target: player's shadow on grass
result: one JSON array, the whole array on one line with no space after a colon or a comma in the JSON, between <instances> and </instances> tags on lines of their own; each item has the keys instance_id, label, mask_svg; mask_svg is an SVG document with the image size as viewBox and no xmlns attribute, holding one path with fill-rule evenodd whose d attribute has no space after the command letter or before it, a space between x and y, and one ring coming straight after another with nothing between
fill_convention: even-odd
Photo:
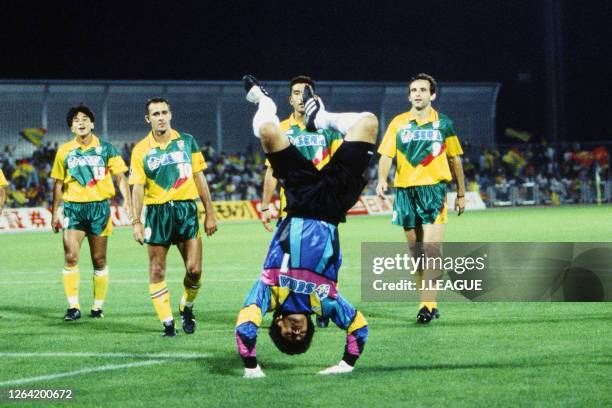
<instances>
[{"instance_id":1,"label":"player's shadow on grass","mask_svg":"<svg viewBox=\"0 0 612 408\"><path fill-rule=\"evenodd\" d=\"M27 315L35 318L30 321L35 323L40 322L41 326L57 328L75 329L93 331L98 331L106 333L142 333L146 332L161 333L161 327L145 323L139 324L135 324L128 321L130 319L146 319L152 317L147 314L121 314L114 317L107 317L100 319L89 318L88 311L82 311L83 315L77 322L67 322L63 320L63 309L43 308L31 306L10 306L3 307L0 311L0 322L5 323L13 319L6 316L6 312L22 315Z\"/></svg>"},{"instance_id":2,"label":"player's shadow on grass","mask_svg":"<svg viewBox=\"0 0 612 408\"><path fill-rule=\"evenodd\" d=\"M444 321L443 324L446 327L477 326L492 326L515 325L528 325L552 323L552 324L556 323L565 324L571 322L601 321L606 319L610 316L603 313L599 315L573 316L566 316L543 318L535 316L527 316L510 319L477 320L452 320Z\"/></svg>"},{"instance_id":3,"label":"player's shadow on grass","mask_svg":"<svg viewBox=\"0 0 612 408\"><path fill-rule=\"evenodd\" d=\"M240 359L233 353L227 353L224 355L216 355L198 361L198 364L212 373L219 375L235 377L242 375L243 365ZM268 369L281 372L295 368L299 364L291 364L283 362L266 361L263 367L265 371Z\"/></svg>"},{"instance_id":4,"label":"player's shadow on grass","mask_svg":"<svg viewBox=\"0 0 612 408\"><path fill-rule=\"evenodd\" d=\"M426 325L407 320L403 323L399 322L395 316L380 316L376 319L369 319L369 326L372 328L392 328L396 329L405 328L412 328L423 329L441 327L492 326L515 325L528 325L548 323L559 323L597 321L601 321L609 318L609 315L603 313L584 316L575 316L543 318L535 316L528 316L509 319L484 319L480 320L476 319L463 319L465 318L456 319L444 318Z\"/></svg>"},{"instance_id":5,"label":"player's shadow on grass","mask_svg":"<svg viewBox=\"0 0 612 408\"><path fill-rule=\"evenodd\" d=\"M392 366L375 366L369 365L360 367L360 372L364 373L381 372L379 373L389 372L412 371L445 370L494 369L520 369L531 368L554 367L585 366L583 362L573 361L564 362L560 361L542 362L523 361L523 362L517 361L511 362L490 362L486 363L456 364L435 364ZM601 364L601 362L593 362L593 364Z\"/></svg>"}]
</instances>

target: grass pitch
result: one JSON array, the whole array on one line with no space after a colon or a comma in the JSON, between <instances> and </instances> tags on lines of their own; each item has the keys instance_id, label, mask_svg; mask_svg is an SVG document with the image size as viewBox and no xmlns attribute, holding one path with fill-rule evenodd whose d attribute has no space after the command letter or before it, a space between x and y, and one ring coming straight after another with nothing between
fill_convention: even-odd
<instances>
[{"instance_id":1,"label":"grass pitch","mask_svg":"<svg viewBox=\"0 0 612 408\"><path fill-rule=\"evenodd\" d=\"M316 372L338 362L343 352L345 333L333 327L317 331L310 352L293 358L277 352L266 334L269 318L265 318L258 345L258 358L268 378L251 381L241 379L242 365L236 351L233 324L247 291L257 277L271 236L257 223L223 224L213 238L204 240L204 281L196 306L198 328L195 335L164 339L148 294L146 250L132 241L130 229L116 229L109 243L110 289L104 309L107 317L98 321L85 316L75 324L61 321L66 307L61 281L62 249L60 236L51 233L0 235L0 389L6 399L7 389L74 389L74 406L134 407L167 406L357 406L611 406L612 398L609 388L612 378L612 305L608 303L451 303L441 304L442 318L425 327L414 325L416 304L360 302L360 243L367 241L403 241L403 233L385 217L353 217L340 229L345 262L340 277L342 294L364 313L370 324L370 336L363 356L352 375L332 377L317 376ZM446 241L610 241L612 206L490 210L450 216ZM170 251L167 277L173 305L177 305L180 296L183 268L176 248ZM91 268L86 243L81 254L81 306L87 312L92 301ZM35 402L21 402L18 406L41 405Z\"/></svg>"}]
</instances>

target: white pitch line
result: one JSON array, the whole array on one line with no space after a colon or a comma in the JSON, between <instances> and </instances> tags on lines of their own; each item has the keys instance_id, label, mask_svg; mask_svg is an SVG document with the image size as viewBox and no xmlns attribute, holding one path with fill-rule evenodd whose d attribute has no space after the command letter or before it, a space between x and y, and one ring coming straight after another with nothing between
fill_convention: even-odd
<instances>
[{"instance_id":1,"label":"white pitch line","mask_svg":"<svg viewBox=\"0 0 612 408\"><path fill-rule=\"evenodd\" d=\"M40 275L44 275L61 276L61 267L56 270L11 270L9 271L0 269L0 276L19 275L27 276ZM226 266L209 266L207 265L203 273L203 277L211 273L215 273L220 271L227 272L231 271L236 272L243 272L253 270L258 274L262 271L255 268L230 267ZM114 268L110 264L109 269L111 274L117 273L115 274L132 273L136 268L126 269L128 268ZM360 270L360 266L353 266L343 265L341 268L342 271L351 270ZM171 269L166 271L166 273L171 275L177 273L184 274L184 269ZM81 274L93 273L91 269L81 270ZM143 275L147 275L148 266L146 264L145 267L142 271Z\"/></svg>"},{"instance_id":2,"label":"white pitch line","mask_svg":"<svg viewBox=\"0 0 612 408\"><path fill-rule=\"evenodd\" d=\"M106 353L86 352L11 352L0 352L0 358L5 357L23 358L30 357L73 357L84 358L88 357L111 358L135 358L158 359L196 359L209 358L214 355L211 353L138 353L110 352Z\"/></svg>"},{"instance_id":3,"label":"white pitch line","mask_svg":"<svg viewBox=\"0 0 612 408\"><path fill-rule=\"evenodd\" d=\"M168 360L146 360L148 361L143 361L125 364L113 365L106 365L93 368L90 368L66 372L26 378L17 379L1 382L0 383L0 387L5 386L9 386L29 383L50 380L67 377L96 372L110 371L127 368L138 367L161 364L170 361Z\"/></svg>"},{"instance_id":4,"label":"white pitch line","mask_svg":"<svg viewBox=\"0 0 612 408\"><path fill-rule=\"evenodd\" d=\"M0 281L0 285L48 285L54 281L52 280L35 280L31 281L25 280L14 280L12 281ZM240 282L247 282L252 284L256 281L257 277L250 278L222 279L207 279L203 276L202 280L204 285L207 283L217 283ZM126 285L133 284L146 285L150 282L145 279L141 280L137 279L119 279L113 280L111 277L110 284L113 285L117 284L120 285ZM347 277L341 279L344 281L357 281L361 279L360 277ZM174 284L175 283L183 283L182 279L178 280L166 280L166 283ZM61 283L58 279L55 283L59 284Z\"/></svg>"}]
</instances>

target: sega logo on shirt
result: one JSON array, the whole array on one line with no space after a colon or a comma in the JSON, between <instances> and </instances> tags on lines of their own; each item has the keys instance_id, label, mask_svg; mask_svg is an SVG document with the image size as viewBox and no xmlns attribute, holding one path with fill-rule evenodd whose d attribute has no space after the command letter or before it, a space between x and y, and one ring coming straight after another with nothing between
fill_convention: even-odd
<instances>
[{"instance_id":1,"label":"sega logo on shirt","mask_svg":"<svg viewBox=\"0 0 612 408\"><path fill-rule=\"evenodd\" d=\"M102 167L106 167L103 158L100 156L84 156L78 157L74 156L70 156L67 161L67 165L70 170L78 166Z\"/></svg>"},{"instance_id":2,"label":"sega logo on shirt","mask_svg":"<svg viewBox=\"0 0 612 408\"><path fill-rule=\"evenodd\" d=\"M440 130L419 130L411 131L407 129L402 129L400 132L400 138L403 143L408 143L412 141L442 141L442 136Z\"/></svg>"},{"instance_id":3,"label":"sega logo on shirt","mask_svg":"<svg viewBox=\"0 0 612 408\"><path fill-rule=\"evenodd\" d=\"M165 153L158 156L152 156L147 159L147 165L151 170L155 170L161 166L165 166L173 164L186 163L190 163L189 157L186 152L182 151L175 152Z\"/></svg>"},{"instance_id":4,"label":"sega logo on shirt","mask_svg":"<svg viewBox=\"0 0 612 408\"><path fill-rule=\"evenodd\" d=\"M189 163L190 161L189 157L186 152L182 151L178 151L176 152L165 153L160 156L161 165L163 166L180 163Z\"/></svg>"},{"instance_id":5,"label":"sega logo on shirt","mask_svg":"<svg viewBox=\"0 0 612 408\"><path fill-rule=\"evenodd\" d=\"M306 134L302 135L295 136L289 135L288 137L291 143L297 147L316 146L327 146L326 140L324 135L320 134Z\"/></svg>"}]
</instances>

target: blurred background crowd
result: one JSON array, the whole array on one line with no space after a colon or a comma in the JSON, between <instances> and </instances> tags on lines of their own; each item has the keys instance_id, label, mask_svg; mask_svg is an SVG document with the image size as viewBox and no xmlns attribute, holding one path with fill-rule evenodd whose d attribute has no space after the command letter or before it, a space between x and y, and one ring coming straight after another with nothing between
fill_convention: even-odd
<instances>
[{"instance_id":1,"label":"blurred background crowd","mask_svg":"<svg viewBox=\"0 0 612 408\"><path fill-rule=\"evenodd\" d=\"M607 185L612 179L609 166L609 145L583 146L579 144L550 145L545 140L539 143L522 143L513 145L499 146L493 149L476 149L465 142L463 161L467 191L478 192L487 204L494 204L495 196L504 196L503 192L515 187L538 188L537 204L551 204L595 202L596 194L595 184ZM207 143L202 148L208 167L205 173L214 200L251 200L260 198L265 168L263 154L251 145L242 153L217 152L211 144ZM53 181L49 176L58 145L48 143L37 148L30 157L16 158L12 145L6 145L0 153L0 165L10 184L7 207L41 206L47 207L51 206ZM377 160L373 159L369 171L370 182L364 190L364 194L375 194L377 171ZM129 166L132 145L126 143L118 151Z\"/></svg>"}]
</instances>

